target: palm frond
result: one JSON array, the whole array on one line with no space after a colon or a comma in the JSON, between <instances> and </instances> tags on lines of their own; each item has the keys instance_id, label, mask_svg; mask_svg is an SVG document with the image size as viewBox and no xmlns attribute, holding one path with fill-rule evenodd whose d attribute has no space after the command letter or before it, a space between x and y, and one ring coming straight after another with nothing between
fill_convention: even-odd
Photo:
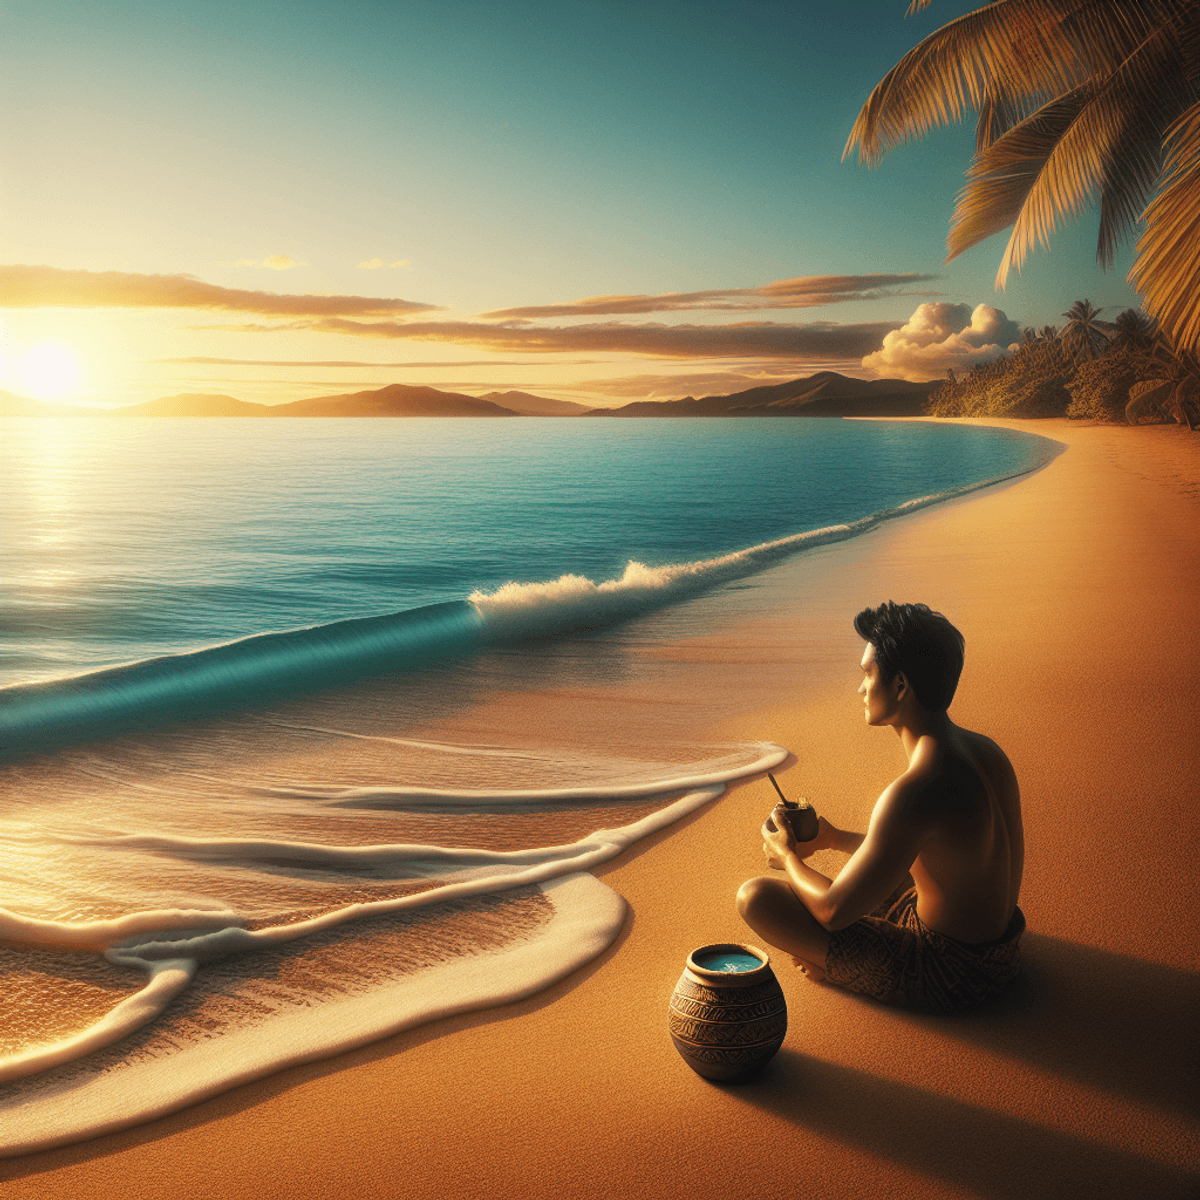
<instances>
[{"instance_id":1,"label":"palm frond","mask_svg":"<svg viewBox=\"0 0 1200 1200\"><path fill-rule=\"evenodd\" d=\"M934 127L959 122L967 111L980 111L986 103L1034 107L1052 96L1068 91L1086 79L1090 69L1063 28L1064 14L1074 13L1086 0L999 0L946 24L908 53L874 89L852 127L842 158L848 157L857 144L861 161L874 164L896 143L923 135Z\"/></svg>"},{"instance_id":2,"label":"palm frond","mask_svg":"<svg viewBox=\"0 0 1200 1200\"><path fill-rule=\"evenodd\" d=\"M977 152L1050 99L1071 90L1090 77L1112 73L1155 30L1195 4L1195 0L998 0L948 23L909 52L876 87L854 123L843 154L844 159L858 146L860 161L874 165L898 142L920 137L934 127L959 122L967 111L978 112Z\"/></svg>"},{"instance_id":3,"label":"palm frond","mask_svg":"<svg viewBox=\"0 0 1200 1200\"><path fill-rule=\"evenodd\" d=\"M1179 47L1186 75L1193 80L1200 79L1200 17L1195 0L1179 0L1180 11L1172 20L1178 32Z\"/></svg>"},{"instance_id":4,"label":"palm frond","mask_svg":"<svg viewBox=\"0 0 1200 1200\"><path fill-rule=\"evenodd\" d=\"M1083 134L1095 138L1097 153L1104 165L1100 185L1100 219L1097 255L1101 267L1111 267L1119 245L1132 235L1160 179L1163 161L1162 135L1197 97L1184 70L1179 43L1179 29L1169 21L1150 33L1103 83L1089 112Z\"/></svg>"},{"instance_id":5,"label":"palm frond","mask_svg":"<svg viewBox=\"0 0 1200 1200\"><path fill-rule=\"evenodd\" d=\"M1045 244L1059 214L1073 212L1087 193L1077 176L1063 175L1061 157L1055 162L1055 153L1093 94L1092 84L1085 83L1046 105L1017 125L978 157L968 173L968 183L959 196L948 239L948 258L954 258L970 247L1017 222L1024 215L1023 237L1031 237ZM1017 256L1018 264L1028 245L1010 243L1006 258Z\"/></svg>"},{"instance_id":6,"label":"palm frond","mask_svg":"<svg viewBox=\"0 0 1200 1200\"><path fill-rule=\"evenodd\" d=\"M1027 105L1019 105L1008 99L985 93L980 104L976 126L976 137L975 154L980 154L1022 120L1026 114Z\"/></svg>"},{"instance_id":7,"label":"palm frond","mask_svg":"<svg viewBox=\"0 0 1200 1200\"><path fill-rule=\"evenodd\" d=\"M1141 293L1146 311L1157 320L1160 328L1182 349L1193 353L1200 349L1200 101L1189 108L1168 130L1166 142L1166 176L1162 190L1145 211L1146 229L1137 244L1137 257L1128 280Z\"/></svg>"},{"instance_id":8,"label":"palm frond","mask_svg":"<svg viewBox=\"0 0 1200 1200\"><path fill-rule=\"evenodd\" d=\"M1047 246L1060 218L1077 215L1098 196L1101 210L1097 257L1103 267L1112 264L1118 244L1131 234L1156 186L1161 170L1160 131L1177 118L1195 96L1183 73L1175 32L1168 26L1152 31L1113 72L1045 105L976 157L953 217L948 249L950 259L1010 224L1014 227L997 275L997 287L1004 288L1009 270L1019 268L1034 245Z\"/></svg>"}]
</instances>

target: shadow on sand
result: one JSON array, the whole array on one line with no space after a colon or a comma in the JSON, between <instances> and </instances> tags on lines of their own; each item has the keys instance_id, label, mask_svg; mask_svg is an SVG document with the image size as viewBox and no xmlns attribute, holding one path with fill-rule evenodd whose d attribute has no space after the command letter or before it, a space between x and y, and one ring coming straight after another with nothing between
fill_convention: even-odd
<instances>
[{"instance_id":1,"label":"shadow on sand","mask_svg":"<svg viewBox=\"0 0 1200 1200\"><path fill-rule=\"evenodd\" d=\"M1200 1178L1192 1173L996 1112L984 1110L932 1092L812 1058L785 1047L753 1085L728 1089L731 1095L809 1130L992 1200L1027 1200L1031 1197L1053 1197L1057 1200L1096 1200L1101 1197L1153 1197L1157 1200L1195 1200Z\"/></svg>"},{"instance_id":2,"label":"shadow on sand","mask_svg":"<svg viewBox=\"0 0 1200 1200\"><path fill-rule=\"evenodd\" d=\"M1021 975L996 1003L982 1012L939 1023L945 1034L1073 1080L1195 1119L1200 1116L1200 1022L1200 975L1031 932L1022 939L1023 967Z\"/></svg>"},{"instance_id":3,"label":"shadow on sand","mask_svg":"<svg viewBox=\"0 0 1200 1200\"><path fill-rule=\"evenodd\" d=\"M1200 1194L1199 1173L854 1069L815 1059L786 1047L754 1083L730 1089L729 1094L813 1131L995 1200L1023 1200L1030 1196L1194 1198ZM1046 1072L1194 1120L1200 1105L1197 1015L1200 1011L1200 975L1034 933L1024 939L1025 965L1021 976L998 1002L980 1013L948 1019L906 1013L905 1019ZM866 1020L874 1002L861 1000ZM1192 1146L1192 1160L1200 1159L1200 1148Z\"/></svg>"}]
</instances>

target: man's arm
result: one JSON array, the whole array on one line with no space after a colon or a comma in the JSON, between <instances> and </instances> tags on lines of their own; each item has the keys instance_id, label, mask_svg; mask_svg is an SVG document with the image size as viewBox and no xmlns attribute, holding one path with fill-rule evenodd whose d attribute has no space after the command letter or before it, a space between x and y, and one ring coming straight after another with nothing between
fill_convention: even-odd
<instances>
[{"instance_id":1,"label":"man's arm","mask_svg":"<svg viewBox=\"0 0 1200 1200\"><path fill-rule=\"evenodd\" d=\"M920 784L904 775L881 794L865 836L829 828L829 834L800 845L806 856L818 849L834 848L851 852L851 858L833 882L805 863L785 824L774 833L763 828L764 842L786 873L794 892L817 921L831 932L847 926L876 908L903 882L928 835L928 823L922 810Z\"/></svg>"},{"instance_id":2,"label":"man's arm","mask_svg":"<svg viewBox=\"0 0 1200 1200\"><path fill-rule=\"evenodd\" d=\"M834 844L830 848L842 853L852 855L860 848L865 839L866 834L838 829L830 824L831 831L835 836Z\"/></svg>"}]
</instances>

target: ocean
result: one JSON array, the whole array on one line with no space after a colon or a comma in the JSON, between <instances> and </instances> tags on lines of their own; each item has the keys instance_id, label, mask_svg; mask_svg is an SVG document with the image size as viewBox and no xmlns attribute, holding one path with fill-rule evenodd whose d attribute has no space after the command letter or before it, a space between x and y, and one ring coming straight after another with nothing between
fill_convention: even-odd
<instances>
[{"instance_id":1,"label":"ocean","mask_svg":"<svg viewBox=\"0 0 1200 1200\"><path fill-rule=\"evenodd\" d=\"M0 962L7 1000L0 1021L0 1154L24 1153L137 1123L296 1062L328 1056L414 1024L531 995L600 954L620 932L626 906L589 869L720 796L727 784L783 762L786 747L709 743L723 664L689 672L684 648L753 612L757 580L787 558L824 549L919 508L1040 467L1055 453L1047 439L1004 430L923 423L821 420L191 420L2 420L0 587Z\"/></svg>"}]
</instances>

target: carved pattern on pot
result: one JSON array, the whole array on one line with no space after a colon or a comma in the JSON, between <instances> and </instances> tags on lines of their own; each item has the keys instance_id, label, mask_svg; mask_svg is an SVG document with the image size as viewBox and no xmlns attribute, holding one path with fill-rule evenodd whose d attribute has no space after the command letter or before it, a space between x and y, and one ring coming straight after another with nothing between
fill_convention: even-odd
<instances>
[{"instance_id":1,"label":"carved pattern on pot","mask_svg":"<svg viewBox=\"0 0 1200 1200\"><path fill-rule=\"evenodd\" d=\"M779 1050L787 1029L786 1005L781 987L770 968L768 955L757 947L729 944L703 947L692 953L671 997L668 1015L669 1031L677 1050L692 1069L708 1079L730 1081L745 1078L757 1071ZM706 970L696 961L710 955L730 952L747 954L762 960L760 968L743 972Z\"/></svg>"}]
</instances>

